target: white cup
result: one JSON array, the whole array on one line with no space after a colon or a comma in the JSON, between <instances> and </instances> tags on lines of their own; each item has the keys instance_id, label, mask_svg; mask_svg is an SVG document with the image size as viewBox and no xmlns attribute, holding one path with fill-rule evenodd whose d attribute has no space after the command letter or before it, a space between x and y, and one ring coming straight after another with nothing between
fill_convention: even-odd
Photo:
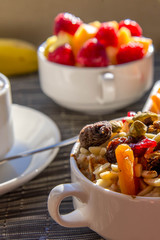
<instances>
[{"instance_id":1,"label":"white cup","mask_svg":"<svg viewBox=\"0 0 160 240\"><path fill-rule=\"evenodd\" d=\"M110 239L115 240L155 240L159 239L159 221L160 201L160 197L145 197L135 196L135 197L108 190L96 185L85 177L79 170L74 157L70 157L72 183L59 185L52 189L49 195L48 202L48 209L51 216L56 222L65 227L89 227L100 235L108 240ZM69 196L73 196L73 201L75 210L70 213L64 215L60 215L59 208L62 200ZM79 143L76 143L73 148L72 153L73 155L78 151Z\"/></svg>"},{"instance_id":2,"label":"white cup","mask_svg":"<svg viewBox=\"0 0 160 240\"><path fill-rule=\"evenodd\" d=\"M142 59L123 64L113 65L106 67L80 67L68 66L51 62L48 61L44 55L45 43L44 43L38 48L39 74L40 84L44 93L59 104L67 108L78 111L85 112L92 114L107 113L124 107L136 101L138 101L151 86L153 82L153 57L154 49L152 45L149 48L147 55Z\"/></svg>"},{"instance_id":3,"label":"white cup","mask_svg":"<svg viewBox=\"0 0 160 240\"><path fill-rule=\"evenodd\" d=\"M4 157L6 153L10 150L14 142L13 124L12 117L12 107L11 90L10 83L7 77L0 73L0 158Z\"/></svg>"}]
</instances>

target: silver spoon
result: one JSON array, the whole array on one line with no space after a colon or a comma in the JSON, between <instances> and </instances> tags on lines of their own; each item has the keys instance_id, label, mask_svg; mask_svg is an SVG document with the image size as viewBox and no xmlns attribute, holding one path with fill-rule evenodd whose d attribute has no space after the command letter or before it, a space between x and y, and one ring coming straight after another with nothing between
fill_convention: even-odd
<instances>
[{"instance_id":1,"label":"silver spoon","mask_svg":"<svg viewBox=\"0 0 160 240\"><path fill-rule=\"evenodd\" d=\"M41 152L49 150L57 147L61 147L69 145L75 143L78 139L78 135L73 137L62 141L46 147L44 147L37 149L27 151L20 153L16 155L11 156L3 158L4 159L0 159L0 164L4 163L4 162L20 158L25 157Z\"/></svg>"}]
</instances>

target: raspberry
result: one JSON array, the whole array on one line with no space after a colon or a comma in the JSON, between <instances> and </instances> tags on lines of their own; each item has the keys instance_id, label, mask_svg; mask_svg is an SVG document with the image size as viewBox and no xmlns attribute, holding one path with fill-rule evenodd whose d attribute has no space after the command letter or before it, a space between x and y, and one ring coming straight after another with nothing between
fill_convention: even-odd
<instances>
[{"instance_id":1,"label":"raspberry","mask_svg":"<svg viewBox=\"0 0 160 240\"><path fill-rule=\"evenodd\" d=\"M144 155L148 148L153 148L157 146L157 142L151 139L146 138L137 143L130 143L129 145L132 149L134 153L135 158L136 157L140 157Z\"/></svg>"},{"instance_id":2,"label":"raspberry","mask_svg":"<svg viewBox=\"0 0 160 240\"><path fill-rule=\"evenodd\" d=\"M96 38L92 38L92 39L87 40L79 51L77 57L77 63L81 65L79 66L92 67L100 67L107 66L109 63L106 53L104 45L101 44Z\"/></svg>"},{"instance_id":3,"label":"raspberry","mask_svg":"<svg viewBox=\"0 0 160 240\"><path fill-rule=\"evenodd\" d=\"M81 19L69 13L61 13L57 15L54 21L54 29L53 31L55 35L58 35L59 32L62 31L66 32L72 35L74 35L74 34L79 27L82 23Z\"/></svg>"},{"instance_id":4,"label":"raspberry","mask_svg":"<svg viewBox=\"0 0 160 240\"><path fill-rule=\"evenodd\" d=\"M120 21L119 26L119 30L121 27L125 27L129 29L131 33L132 36L136 36L141 37L142 35L142 29L139 24L135 21L129 19L125 19L125 20Z\"/></svg>"},{"instance_id":5,"label":"raspberry","mask_svg":"<svg viewBox=\"0 0 160 240\"><path fill-rule=\"evenodd\" d=\"M118 64L126 63L129 62L137 60L143 58L144 54L144 52L143 45L139 43L134 42L130 42L130 43L121 46L117 54L117 60Z\"/></svg>"},{"instance_id":6,"label":"raspberry","mask_svg":"<svg viewBox=\"0 0 160 240\"><path fill-rule=\"evenodd\" d=\"M66 45L63 45L57 48L52 52L49 52L48 56L48 60L52 62L53 62L66 65L71 65L71 66L75 65L75 61L73 53L70 45L68 44L64 44Z\"/></svg>"},{"instance_id":7,"label":"raspberry","mask_svg":"<svg viewBox=\"0 0 160 240\"><path fill-rule=\"evenodd\" d=\"M99 42L103 44L105 47L110 46L116 47L118 44L118 38L116 29L110 24L105 22L106 23L102 23L98 31L97 32L95 37L97 38Z\"/></svg>"}]
</instances>

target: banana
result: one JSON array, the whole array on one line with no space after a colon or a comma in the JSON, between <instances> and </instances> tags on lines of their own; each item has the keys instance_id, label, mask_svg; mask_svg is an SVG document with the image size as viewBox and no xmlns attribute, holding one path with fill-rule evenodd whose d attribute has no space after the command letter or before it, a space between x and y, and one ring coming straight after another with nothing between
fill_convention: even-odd
<instances>
[{"instance_id":1,"label":"banana","mask_svg":"<svg viewBox=\"0 0 160 240\"><path fill-rule=\"evenodd\" d=\"M4 38L0 38L0 72L7 76L8 76L31 73L32 72L37 71L38 68L37 53L36 49L34 45L25 41L17 39Z\"/></svg>"}]
</instances>

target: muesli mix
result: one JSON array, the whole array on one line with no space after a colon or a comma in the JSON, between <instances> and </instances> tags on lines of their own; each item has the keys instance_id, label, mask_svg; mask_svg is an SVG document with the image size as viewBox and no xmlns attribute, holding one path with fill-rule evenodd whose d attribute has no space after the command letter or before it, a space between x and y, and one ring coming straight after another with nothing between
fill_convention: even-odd
<instances>
[{"instance_id":1,"label":"muesli mix","mask_svg":"<svg viewBox=\"0 0 160 240\"><path fill-rule=\"evenodd\" d=\"M146 196L159 197L160 195L160 121L156 113L148 112L137 112L139 113L129 112L127 117L119 120L103 121L88 125L87 125L80 131L79 138L79 143L80 145L78 153L74 156L77 162L79 168L82 173L95 184L107 189L130 195Z\"/></svg>"}]
</instances>

